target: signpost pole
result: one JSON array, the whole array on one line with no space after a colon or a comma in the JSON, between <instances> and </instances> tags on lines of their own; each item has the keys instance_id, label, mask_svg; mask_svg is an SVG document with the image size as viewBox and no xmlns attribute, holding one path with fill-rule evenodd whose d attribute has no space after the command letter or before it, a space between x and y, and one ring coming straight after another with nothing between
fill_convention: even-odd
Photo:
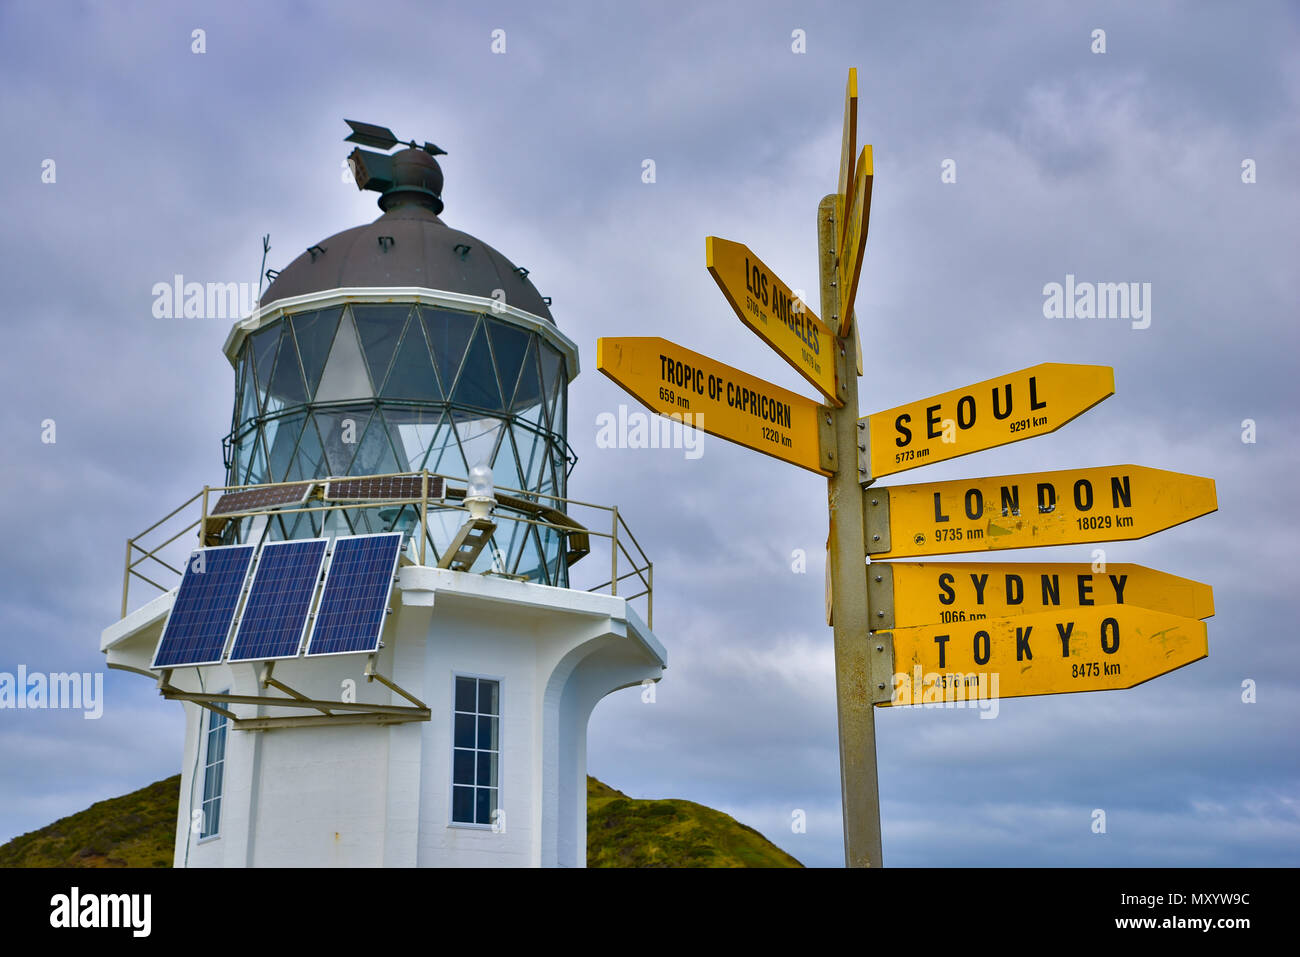
<instances>
[{"instance_id":1,"label":"signpost pole","mask_svg":"<svg viewBox=\"0 0 1300 957\"><path fill-rule=\"evenodd\" d=\"M837 705L846 867L880 866L882 862L874 712L877 683L890 680L882 664L873 668L873 646L870 634L862 492L856 466L860 442L858 384L851 361L846 361L844 407L824 412L831 418L839 470L827 480L831 535L828 574L831 580ZM818 232L821 314L833 328L838 328L840 305L836 277L837 249L836 194L823 198L818 209ZM855 322L845 339L836 341L846 360L854 360L859 332Z\"/></svg>"}]
</instances>

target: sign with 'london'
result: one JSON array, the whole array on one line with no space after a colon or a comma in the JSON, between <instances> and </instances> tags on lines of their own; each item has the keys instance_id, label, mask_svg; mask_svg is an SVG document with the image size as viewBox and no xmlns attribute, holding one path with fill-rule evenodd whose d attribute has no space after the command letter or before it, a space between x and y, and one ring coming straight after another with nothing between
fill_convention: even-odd
<instances>
[{"instance_id":1,"label":"sign with 'london'","mask_svg":"<svg viewBox=\"0 0 1300 957\"><path fill-rule=\"evenodd\" d=\"M1216 486L1212 479L1132 465L1123 465L888 487L869 487L863 491L867 553L880 559L1141 538L1217 510Z\"/></svg>"}]
</instances>

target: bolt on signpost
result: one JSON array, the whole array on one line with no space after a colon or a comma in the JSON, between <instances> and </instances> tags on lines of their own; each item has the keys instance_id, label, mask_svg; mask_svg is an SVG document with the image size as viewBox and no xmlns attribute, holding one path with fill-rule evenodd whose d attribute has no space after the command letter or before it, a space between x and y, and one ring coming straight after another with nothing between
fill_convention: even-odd
<instances>
[{"instance_id":1,"label":"bolt on signpost","mask_svg":"<svg viewBox=\"0 0 1300 957\"><path fill-rule=\"evenodd\" d=\"M824 397L816 402L660 338L632 337L598 339L598 368L653 411L828 478L827 623L833 627L837 710L846 865L856 867L882 864L874 715L877 707L1128 688L1208 656L1207 618L1215 614L1211 586L1134 564L893 562L899 558L1141 538L1214 511L1218 506L1213 479L1128 465L875 488L876 478L1053 432L1115 393L1112 368L1047 362L871 415L859 416L858 379L863 373L861 341L853 310L867 240L874 169L871 145L857 149L857 75L849 70L837 191L823 198L817 209L820 318L747 245L713 236L706 237L706 266L738 317Z\"/></svg>"}]
</instances>

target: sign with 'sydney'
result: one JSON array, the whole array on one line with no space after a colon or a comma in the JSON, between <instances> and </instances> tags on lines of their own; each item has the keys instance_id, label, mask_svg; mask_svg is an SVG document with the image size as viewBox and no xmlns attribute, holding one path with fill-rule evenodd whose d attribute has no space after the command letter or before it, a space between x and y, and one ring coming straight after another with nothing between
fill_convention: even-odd
<instances>
[{"instance_id":1,"label":"sign with 'sydney'","mask_svg":"<svg viewBox=\"0 0 1300 957\"><path fill-rule=\"evenodd\" d=\"M826 407L659 337L606 337L597 341L597 368L651 410L720 437L824 475L832 473L822 465L818 420Z\"/></svg>"},{"instance_id":2,"label":"sign with 'sydney'","mask_svg":"<svg viewBox=\"0 0 1300 957\"><path fill-rule=\"evenodd\" d=\"M869 487L863 491L867 553L874 557L887 558L1138 539L1217 510L1215 483L1212 479L1131 465L1122 465L887 487Z\"/></svg>"},{"instance_id":3,"label":"sign with 'sydney'","mask_svg":"<svg viewBox=\"0 0 1300 957\"><path fill-rule=\"evenodd\" d=\"M893 694L889 704L902 705L1129 688L1208 656L1206 623L1126 604L1066 610L982 621L924 626L876 633L874 640L892 638L894 658Z\"/></svg>"},{"instance_id":4,"label":"sign with 'sydney'","mask_svg":"<svg viewBox=\"0 0 1300 957\"><path fill-rule=\"evenodd\" d=\"M1100 564L944 562L873 562L868 569L868 589L873 629L983 620L1111 604L1131 605L1200 620L1214 615L1213 591L1209 585L1139 565L1123 563Z\"/></svg>"},{"instance_id":5,"label":"sign with 'sydney'","mask_svg":"<svg viewBox=\"0 0 1300 957\"><path fill-rule=\"evenodd\" d=\"M859 419L860 428L865 422L869 448L859 455L863 481L1053 432L1115 393L1113 369L1105 366L1045 363L955 390L915 401Z\"/></svg>"}]
</instances>

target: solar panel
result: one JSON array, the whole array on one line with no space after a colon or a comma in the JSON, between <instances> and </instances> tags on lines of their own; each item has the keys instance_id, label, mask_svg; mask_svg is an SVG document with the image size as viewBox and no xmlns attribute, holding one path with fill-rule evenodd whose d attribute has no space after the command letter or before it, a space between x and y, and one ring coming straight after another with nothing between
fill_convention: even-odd
<instances>
[{"instance_id":1,"label":"solar panel","mask_svg":"<svg viewBox=\"0 0 1300 957\"><path fill-rule=\"evenodd\" d=\"M274 542L264 545L252 577L249 592L230 653L229 661L255 661L294 657L299 653L328 542L325 538Z\"/></svg>"},{"instance_id":2,"label":"solar panel","mask_svg":"<svg viewBox=\"0 0 1300 957\"><path fill-rule=\"evenodd\" d=\"M327 483L324 496L328 501L358 502L421 499L422 475L399 475L372 478L333 479ZM445 492L445 480L440 476L429 476L429 499L441 499Z\"/></svg>"},{"instance_id":3,"label":"solar panel","mask_svg":"<svg viewBox=\"0 0 1300 957\"><path fill-rule=\"evenodd\" d=\"M371 652L377 650L385 619L403 536L400 532L336 538L307 649L307 655Z\"/></svg>"},{"instance_id":4,"label":"solar panel","mask_svg":"<svg viewBox=\"0 0 1300 957\"><path fill-rule=\"evenodd\" d=\"M185 569L151 667L155 669L220 663L255 548L252 544L201 548L192 553Z\"/></svg>"},{"instance_id":5,"label":"solar panel","mask_svg":"<svg viewBox=\"0 0 1300 957\"><path fill-rule=\"evenodd\" d=\"M226 514L274 508L289 505L300 505L306 502L315 483L307 482L285 485L254 487L240 491L224 493L208 514L215 516Z\"/></svg>"}]
</instances>

